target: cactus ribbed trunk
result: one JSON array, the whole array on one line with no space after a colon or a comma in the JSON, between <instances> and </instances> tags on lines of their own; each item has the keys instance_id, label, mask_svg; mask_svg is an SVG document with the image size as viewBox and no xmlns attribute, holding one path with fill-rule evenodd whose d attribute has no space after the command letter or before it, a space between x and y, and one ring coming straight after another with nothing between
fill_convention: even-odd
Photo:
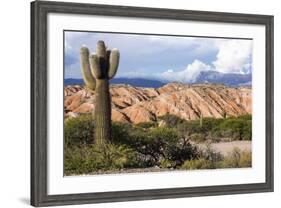
<instances>
[{"instance_id":1,"label":"cactus ribbed trunk","mask_svg":"<svg viewBox=\"0 0 281 208\"><path fill-rule=\"evenodd\" d=\"M118 49L107 50L104 41L101 40L97 42L96 53L89 54L89 49L86 47L82 47L80 51L81 66L81 70L83 77L85 83L88 89L95 90L95 106L93 114L94 119L95 123L95 129L94 138L96 145L103 146L107 142L111 140L111 98L109 88L109 80L114 77L117 71L119 60L120 55Z\"/></svg>"},{"instance_id":2,"label":"cactus ribbed trunk","mask_svg":"<svg viewBox=\"0 0 281 208\"><path fill-rule=\"evenodd\" d=\"M98 145L103 145L105 141L109 141L111 137L111 101L109 89L109 83L108 79L103 79L101 80L96 80L95 101L96 103L94 111L95 129L95 133L94 137L95 139L95 143Z\"/></svg>"}]
</instances>

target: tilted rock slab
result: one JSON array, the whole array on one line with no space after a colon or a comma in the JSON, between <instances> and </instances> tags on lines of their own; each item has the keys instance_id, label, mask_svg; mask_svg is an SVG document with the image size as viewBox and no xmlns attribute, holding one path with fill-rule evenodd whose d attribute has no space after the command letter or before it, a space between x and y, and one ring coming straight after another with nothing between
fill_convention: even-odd
<instances>
[{"instance_id":1,"label":"tilted rock slab","mask_svg":"<svg viewBox=\"0 0 281 208\"><path fill-rule=\"evenodd\" d=\"M134 123L134 124L144 122L156 121L157 117L169 114L175 115L186 120L194 120L199 119L201 114L205 117L223 118L225 116L237 116L249 114L252 114L252 92L251 88L245 87L233 88L222 85L210 84L201 84L187 85L179 83L170 83L157 89L151 88L147 88L133 87L129 85L113 85L110 90L112 97L112 120L121 122ZM83 87L66 86L65 89L65 99L64 103L65 107L65 113L66 117L71 117L72 114L67 114L68 112L81 113L90 113L94 108L92 100L94 98L94 94L89 92Z\"/></svg>"}]
</instances>

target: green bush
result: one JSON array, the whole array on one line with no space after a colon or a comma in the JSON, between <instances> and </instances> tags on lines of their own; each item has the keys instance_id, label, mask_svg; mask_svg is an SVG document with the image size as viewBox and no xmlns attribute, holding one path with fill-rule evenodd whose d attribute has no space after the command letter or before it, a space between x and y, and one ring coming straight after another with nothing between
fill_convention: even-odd
<instances>
[{"instance_id":1,"label":"green bush","mask_svg":"<svg viewBox=\"0 0 281 208\"><path fill-rule=\"evenodd\" d=\"M178 135L176 133L173 129L167 128L155 128L151 129L147 130L149 131L144 131L138 130L131 132L130 137L131 140L129 144L130 146L131 147L140 153L146 155L150 156L149 157L148 161L146 161L149 166L159 165L159 160L162 158L169 158L170 154L170 153L175 146L179 139Z\"/></svg>"},{"instance_id":2,"label":"green bush","mask_svg":"<svg viewBox=\"0 0 281 208\"><path fill-rule=\"evenodd\" d=\"M169 168L173 167L173 162L167 159L161 159L160 161L160 165L158 165L162 168Z\"/></svg>"},{"instance_id":3,"label":"green bush","mask_svg":"<svg viewBox=\"0 0 281 208\"><path fill-rule=\"evenodd\" d=\"M202 123L204 124L200 127L200 119L188 121L173 115L166 115L158 118L164 120L167 125L167 127L172 128L176 130L180 137L189 139L196 142L203 142L209 140L214 142L218 142L222 139L237 140L251 140L252 130L252 119L251 115L247 115L236 117L231 117L222 119L210 118L203 118Z\"/></svg>"},{"instance_id":4,"label":"green bush","mask_svg":"<svg viewBox=\"0 0 281 208\"><path fill-rule=\"evenodd\" d=\"M94 132L94 122L91 115L89 114L84 114L86 115L81 115L75 118L71 118L66 120L64 123L64 141L66 145L81 145L90 144L94 142L94 136L93 138Z\"/></svg>"},{"instance_id":5,"label":"green bush","mask_svg":"<svg viewBox=\"0 0 281 208\"><path fill-rule=\"evenodd\" d=\"M207 160L202 158L198 158L200 159L189 160L185 161L181 167L181 169L191 170L198 169L208 169L213 168L213 166L210 161Z\"/></svg>"},{"instance_id":6,"label":"green bush","mask_svg":"<svg viewBox=\"0 0 281 208\"><path fill-rule=\"evenodd\" d=\"M213 149L212 149L210 145L207 145L205 149L200 151L198 155L198 158L195 158L190 160L186 160L181 167L183 169L213 169L218 168L218 164L223 160L223 156L218 152L217 152Z\"/></svg>"},{"instance_id":7,"label":"green bush","mask_svg":"<svg viewBox=\"0 0 281 208\"><path fill-rule=\"evenodd\" d=\"M247 167L251 167L252 163L252 155L250 151L242 151L238 148L234 148L230 154L221 161L219 165L221 169L222 168L236 168Z\"/></svg>"},{"instance_id":8,"label":"green bush","mask_svg":"<svg viewBox=\"0 0 281 208\"><path fill-rule=\"evenodd\" d=\"M99 165L98 169L120 169L124 168L133 167L137 165L136 152L129 148L123 145L118 145L108 144L104 147L96 150L97 155L96 156L96 160Z\"/></svg>"},{"instance_id":9,"label":"green bush","mask_svg":"<svg viewBox=\"0 0 281 208\"><path fill-rule=\"evenodd\" d=\"M195 133L191 135L190 135L189 139L195 142L201 143L205 141L206 141L206 137L205 134L199 133Z\"/></svg>"},{"instance_id":10,"label":"green bush","mask_svg":"<svg viewBox=\"0 0 281 208\"><path fill-rule=\"evenodd\" d=\"M132 131L133 128L132 127L130 124L128 124L117 122L112 122L112 141L113 143L126 144L126 141L129 140L129 134L128 132Z\"/></svg>"},{"instance_id":11,"label":"green bush","mask_svg":"<svg viewBox=\"0 0 281 208\"><path fill-rule=\"evenodd\" d=\"M186 160L182 165L180 168L183 169L205 169L226 168L234 168L251 167L252 163L252 157L251 152L247 151L242 151L238 148L234 148L232 152L228 155L224 157L211 149L207 148L204 152L200 154L199 158L197 159Z\"/></svg>"},{"instance_id":12,"label":"green bush","mask_svg":"<svg viewBox=\"0 0 281 208\"><path fill-rule=\"evenodd\" d=\"M157 123L155 122L144 122L136 124L136 126L142 128L146 129L150 128L157 127Z\"/></svg>"},{"instance_id":13,"label":"green bush","mask_svg":"<svg viewBox=\"0 0 281 208\"><path fill-rule=\"evenodd\" d=\"M213 134L217 136L229 138L232 138L232 140L251 140L252 130L252 124L251 117L249 116L240 116L242 117L233 118L235 117L228 118L222 121L217 127L213 129Z\"/></svg>"},{"instance_id":14,"label":"green bush","mask_svg":"<svg viewBox=\"0 0 281 208\"><path fill-rule=\"evenodd\" d=\"M181 139L175 130L171 128L163 127L145 129L139 128L135 128L131 126L127 129L127 133L124 137L124 134L118 137L116 137L112 140L117 144L121 144L126 145L138 152L140 160L144 166L151 167L156 165L160 166L160 160L164 158L168 160L173 161L173 166L177 166L186 160L193 157L197 153L196 147L194 147L189 143L182 141Z\"/></svg>"},{"instance_id":15,"label":"green bush","mask_svg":"<svg viewBox=\"0 0 281 208\"><path fill-rule=\"evenodd\" d=\"M179 143L171 149L170 154L168 158L172 161L173 161L173 167L175 168L179 167L187 160L195 159L198 158L199 154L199 152L196 146L191 145L189 142L181 142Z\"/></svg>"},{"instance_id":16,"label":"green bush","mask_svg":"<svg viewBox=\"0 0 281 208\"><path fill-rule=\"evenodd\" d=\"M177 116L168 114L166 114L166 115L158 117L159 120L163 120L168 128L173 128L181 124L186 122L186 120L182 119Z\"/></svg>"},{"instance_id":17,"label":"green bush","mask_svg":"<svg viewBox=\"0 0 281 208\"><path fill-rule=\"evenodd\" d=\"M119 146L111 144L106 144L103 148L99 148L94 145L90 145L74 146L65 148L64 157L64 175L77 174L85 174L93 172L107 171L114 170L119 170L125 168L136 167L138 166L137 162L136 153L131 149L124 146Z\"/></svg>"}]
</instances>

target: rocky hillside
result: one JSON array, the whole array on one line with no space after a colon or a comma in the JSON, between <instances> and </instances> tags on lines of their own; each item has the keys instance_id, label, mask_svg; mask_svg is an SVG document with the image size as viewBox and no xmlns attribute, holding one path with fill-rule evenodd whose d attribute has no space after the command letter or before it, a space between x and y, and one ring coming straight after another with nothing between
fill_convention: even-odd
<instances>
[{"instance_id":1,"label":"rocky hillside","mask_svg":"<svg viewBox=\"0 0 281 208\"><path fill-rule=\"evenodd\" d=\"M135 87L128 85L112 85L110 90L112 97L112 120L122 122L139 123L143 122L156 121L158 117L167 114L172 114L187 120L194 120L199 118L201 114L205 117L210 117L221 118L225 116L237 116L247 114L251 114L252 108L252 102L251 89L247 87L232 88L221 85L209 84L200 84L188 85L177 83L170 83L159 88L145 88ZM64 102L65 118L74 117L82 113L90 113L94 108L93 101L94 97L94 93L87 90L83 87L78 85L73 85L69 86L66 86L64 90L65 98Z\"/></svg>"}]
</instances>

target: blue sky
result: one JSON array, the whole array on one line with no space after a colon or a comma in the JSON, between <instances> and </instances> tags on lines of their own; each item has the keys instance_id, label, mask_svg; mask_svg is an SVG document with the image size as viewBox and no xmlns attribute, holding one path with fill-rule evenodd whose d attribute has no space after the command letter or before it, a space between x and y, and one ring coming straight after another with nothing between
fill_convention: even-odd
<instances>
[{"instance_id":1,"label":"blue sky","mask_svg":"<svg viewBox=\"0 0 281 208\"><path fill-rule=\"evenodd\" d=\"M120 63L116 77L139 78L155 79L162 81L166 81L193 82L201 71L205 71L212 70L224 73L231 73L246 74L252 72L252 40L230 39L209 38L189 37L168 36L146 35L108 33L81 32L65 31L65 67L65 78L81 78L79 58L79 50L82 45L87 46L91 52L95 51L96 44L98 40L104 40L108 48L118 48L121 54Z\"/></svg>"}]
</instances>

